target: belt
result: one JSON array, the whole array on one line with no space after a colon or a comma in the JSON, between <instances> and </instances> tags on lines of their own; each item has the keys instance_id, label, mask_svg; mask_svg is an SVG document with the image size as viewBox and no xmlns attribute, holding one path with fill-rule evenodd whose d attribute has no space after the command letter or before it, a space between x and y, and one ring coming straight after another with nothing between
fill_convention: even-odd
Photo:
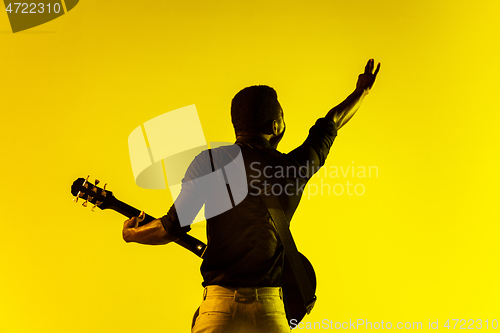
<instances>
[{"instance_id":1,"label":"belt","mask_svg":"<svg viewBox=\"0 0 500 333\"><path fill-rule=\"evenodd\" d=\"M257 300L261 297L279 297L283 300L283 296L281 287L243 287L239 288L214 285L210 285L205 287L203 295L204 301L208 297L216 296L223 297L234 297L235 302L240 299L253 299Z\"/></svg>"}]
</instances>

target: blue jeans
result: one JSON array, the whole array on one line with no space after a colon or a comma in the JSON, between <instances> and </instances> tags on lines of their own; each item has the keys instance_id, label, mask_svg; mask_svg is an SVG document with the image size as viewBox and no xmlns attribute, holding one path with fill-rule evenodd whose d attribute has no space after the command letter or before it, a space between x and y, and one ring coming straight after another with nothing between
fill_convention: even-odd
<instances>
[{"instance_id":1,"label":"blue jeans","mask_svg":"<svg viewBox=\"0 0 500 333\"><path fill-rule=\"evenodd\" d=\"M212 285L205 288L202 302L193 320L192 333L289 333L290 329L285 314L281 287L239 288L234 288Z\"/></svg>"}]
</instances>

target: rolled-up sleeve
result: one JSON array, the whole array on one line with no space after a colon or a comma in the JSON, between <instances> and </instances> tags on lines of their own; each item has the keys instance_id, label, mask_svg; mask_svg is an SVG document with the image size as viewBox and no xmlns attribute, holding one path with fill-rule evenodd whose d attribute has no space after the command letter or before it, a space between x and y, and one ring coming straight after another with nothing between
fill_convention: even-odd
<instances>
[{"instance_id":1,"label":"rolled-up sleeve","mask_svg":"<svg viewBox=\"0 0 500 333\"><path fill-rule=\"evenodd\" d=\"M176 237L180 237L184 234L190 231L191 229L190 225L185 226L181 227L178 216L176 211L175 204L170 208L168 213L161 218L161 222L165 230L168 234Z\"/></svg>"}]
</instances>

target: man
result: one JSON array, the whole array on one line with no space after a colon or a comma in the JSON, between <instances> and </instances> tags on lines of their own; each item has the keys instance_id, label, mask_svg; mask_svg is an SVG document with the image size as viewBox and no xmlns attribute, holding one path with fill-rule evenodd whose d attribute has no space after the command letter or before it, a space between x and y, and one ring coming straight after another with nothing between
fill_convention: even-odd
<instances>
[{"instance_id":1,"label":"man","mask_svg":"<svg viewBox=\"0 0 500 333\"><path fill-rule=\"evenodd\" d=\"M232 99L231 114L236 136L236 145L213 149L199 154L190 165L183 181L182 190L168 214L143 226L138 227L144 216L134 217L124 222L123 235L124 241L155 245L168 243L190 230L189 225L204 203L207 217L207 236L208 242L201 267L204 289L203 300L193 320L192 333L274 332L278 333L291 331L286 316L280 288L284 262L284 251L278 235L272 224L272 219L260 195L263 190L268 195L276 195L289 222L299 203L303 189L307 182L324 163L339 129L351 119L372 87L380 67L380 62L374 72L374 60L370 59L358 79L355 91L315 123L303 144L286 155L276 150L286 128L283 111L277 99L276 91L268 86L254 86L243 89ZM232 187L227 181L227 175L222 171L226 165L233 163L241 151L244 164L238 166L245 169L246 180L243 187ZM214 195L213 187L219 185L202 185L202 178L215 172L227 188L232 205L230 209L221 210L222 195ZM236 202L238 196L244 199Z\"/></svg>"}]
</instances>

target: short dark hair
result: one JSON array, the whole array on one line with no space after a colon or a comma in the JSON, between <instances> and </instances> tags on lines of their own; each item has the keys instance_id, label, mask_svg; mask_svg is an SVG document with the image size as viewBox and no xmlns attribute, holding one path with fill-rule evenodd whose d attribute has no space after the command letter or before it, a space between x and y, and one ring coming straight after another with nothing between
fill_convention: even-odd
<instances>
[{"instance_id":1,"label":"short dark hair","mask_svg":"<svg viewBox=\"0 0 500 333\"><path fill-rule=\"evenodd\" d=\"M257 85L244 88L236 94L231 103L231 118L236 134L257 134L261 133L265 130L265 126L270 122L280 118L281 107L278 101L276 91L272 88L265 85Z\"/></svg>"}]
</instances>

